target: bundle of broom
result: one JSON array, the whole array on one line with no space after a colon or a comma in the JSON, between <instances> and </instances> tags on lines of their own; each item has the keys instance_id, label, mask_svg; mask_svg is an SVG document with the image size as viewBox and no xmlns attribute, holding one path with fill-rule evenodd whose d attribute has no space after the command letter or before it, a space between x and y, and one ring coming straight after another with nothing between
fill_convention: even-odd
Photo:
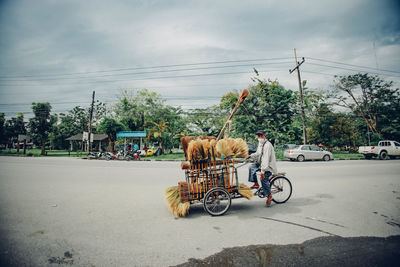
<instances>
[{"instance_id":1,"label":"bundle of broom","mask_svg":"<svg viewBox=\"0 0 400 267\"><path fill-rule=\"evenodd\" d=\"M177 186L174 186L167 188L164 193L165 194L165 198L171 212L173 213L175 217L181 217L185 216L188 212L190 207L190 203L189 201L183 202L179 193L179 187Z\"/></svg>"},{"instance_id":2,"label":"bundle of broom","mask_svg":"<svg viewBox=\"0 0 400 267\"><path fill-rule=\"evenodd\" d=\"M248 155L248 148L247 144L243 139L239 138L234 139L232 138L225 138L220 140L219 140L216 145L216 149L219 154L223 157L227 158L231 157L236 158L246 158ZM253 194L250 188L247 185L240 183L238 189L239 194L248 199L250 199L253 195Z\"/></svg>"},{"instance_id":3,"label":"bundle of broom","mask_svg":"<svg viewBox=\"0 0 400 267\"><path fill-rule=\"evenodd\" d=\"M185 159L191 161L191 159L189 159L189 156L191 157L191 155L189 155L189 150L189 145L191 141L196 141L196 148L200 146L200 140L202 141L206 140L210 142L213 140L217 139L216 138L211 136L199 136L197 139L193 136L185 136L180 139L185 156ZM192 152L190 152L191 153L193 153L193 147L191 147Z\"/></svg>"},{"instance_id":4,"label":"bundle of broom","mask_svg":"<svg viewBox=\"0 0 400 267\"><path fill-rule=\"evenodd\" d=\"M209 151L211 148L210 143L207 139L203 140L199 138L195 140L191 140L188 146L187 151L187 159L192 162L200 161L209 159Z\"/></svg>"},{"instance_id":5,"label":"bundle of broom","mask_svg":"<svg viewBox=\"0 0 400 267\"><path fill-rule=\"evenodd\" d=\"M216 145L216 152L225 158L231 157L236 158L246 158L248 155L248 148L247 144L243 139L239 138L226 138L219 140Z\"/></svg>"}]
</instances>

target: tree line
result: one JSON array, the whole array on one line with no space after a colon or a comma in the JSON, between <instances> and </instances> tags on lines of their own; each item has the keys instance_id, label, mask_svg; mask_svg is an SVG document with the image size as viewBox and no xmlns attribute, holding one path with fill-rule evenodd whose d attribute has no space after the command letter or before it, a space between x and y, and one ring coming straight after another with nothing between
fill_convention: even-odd
<instances>
[{"instance_id":1,"label":"tree line","mask_svg":"<svg viewBox=\"0 0 400 267\"><path fill-rule=\"evenodd\" d=\"M307 143L322 144L327 147L355 148L360 145L376 142L381 139L399 140L400 134L400 93L398 88L394 88L392 81L388 82L375 75L365 74L356 74L344 76L338 76L333 80L332 89L328 90L309 89L303 80L303 93L306 121ZM240 92L232 91L222 96L218 105L186 111L179 107L171 106L158 94L147 89L123 91L115 104L108 106L98 100L95 104L92 129L94 133L106 133L110 142L110 150L114 150L117 131L147 131L146 141L150 144L156 143L164 152L178 146L180 137L186 135L200 135L217 136L225 121L236 103ZM287 143L302 144L302 120L299 107L298 92L284 88L278 81L260 79L256 70L253 82L248 88L249 95L237 112L230 126L230 136L242 138L255 144L254 133L259 129L264 129L267 133L268 138L278 145ZM18 134L29 134L36 145L44 151L46 144L56 149L67 149L70 145L65 139L88 129L90 108L75 107L65 113L51 114L51 103L32 103L33 116L26 124L21 112L15 117L6 120L4 113L0 113L0 143L4 145L16 142Z\"/></svg>"}]
</instances>

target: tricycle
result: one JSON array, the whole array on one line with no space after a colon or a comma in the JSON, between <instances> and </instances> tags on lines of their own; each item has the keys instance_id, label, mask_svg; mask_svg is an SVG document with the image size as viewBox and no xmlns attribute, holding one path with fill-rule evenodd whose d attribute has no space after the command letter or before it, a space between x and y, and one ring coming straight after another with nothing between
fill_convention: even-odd
<instances>
[{"instance_id":1,"label":"tricycle","mask_svg":"<svg viewBox=\"0 0 400 267\"><path fill-rule=\"evenodd\" d=\"M247 164L249 162L238 162L234 159L227 158L223 160L204 162L193 162L189 169L185 170L185 174L186 182L179 183L181 201L186 202L187 200L191 204L202 202L205 210L212 216L217 216L225 214L230 208L232 199L241 198L245 197L250 198L253 194L261 198L265 197L262 187L252 193L250 188L243 184L239 184L238 173L237 169ZM271 187L272 200L276 203L280 204L288 201L292 193L292 186L290 180L285 176L284 172L270 177L269 180ZM235 165L237 163L241 164Z\"/></svg>"}]
</instances>

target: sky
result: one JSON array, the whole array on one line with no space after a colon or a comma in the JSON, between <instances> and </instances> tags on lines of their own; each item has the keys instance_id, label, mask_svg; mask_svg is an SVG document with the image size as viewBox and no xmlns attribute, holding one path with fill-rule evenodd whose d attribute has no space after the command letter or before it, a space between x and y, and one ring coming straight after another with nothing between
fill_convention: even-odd
<instances>
[{"instance_id":1,"label":"sky","mask_svg":"<svg viewBox=\"0 0 400 267\"><path fill-rule=\"evenodd\" d=\"M185 109L202 108L219 103L221 96L233 90L241 91L253 83L254 67L258 70L262 79L278 80L286 89L298 90L297 74L288 72L295 67L294 47L300 62L304 56L305 62L300 66L302 80L307 80L307 87L317 90L325 90L332 87L335 75L348 75L361 72L375 74L399 87L400 77L400 1L390 0L342 0L328 1L320 0L274 1L266 0L252 1L164 0L132 1L26 0L0 0L0 111L11 117L22 111L28 117L32 116L31 107L32 102L51 102L53 113L66 112L76 106L88 107L91 102L92 92L96 91L96 100L113 105L124 90L146 89L157 92L171 105Z\"/></svg>"}]
</instances>

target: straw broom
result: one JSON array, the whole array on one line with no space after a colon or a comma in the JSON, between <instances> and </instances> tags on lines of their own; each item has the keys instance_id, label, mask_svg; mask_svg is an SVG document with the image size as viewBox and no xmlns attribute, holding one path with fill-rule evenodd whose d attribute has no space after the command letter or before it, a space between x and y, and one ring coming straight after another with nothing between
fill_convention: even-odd
<instances>
[{"instance_id":1,"label":"straw broom","mask_svg":"<svg viewBox=\"0 0 400 267\"><path fill-rule=\"evenodd\" d=\"M197 151L198 149L199 156L198 160L202 161L203 160L207 159L208 157L208 155L203 144L203 141L208 142L207 140L202 140L198 138L196 141L197 144L196 145Z\"/></svg>"},{"instance_id":2,"label":"straw broom","mask_svg":"<svg viewBox=\"0 0 400 267\"><path fill-rule=\"evenodd\" d=\"M240 185L239 183L239 187L238 191L240 195L250 200L251 197L255 195L253 193L250 188L246 185L241 183Z\"/></svg>"},{"instance_id":3,"label":"straw broom","mask_svg":"<svg viewBox=\"0 0 400 267\"><path fill-rule=\"evenodd\" d=\"M201 140L200 138L200 142L202 146L203 156L203 160L208 160L209 158L211 147L210 141L206 139Z\"/></svg>"},{"instance_id":4,"label":"straw broom","mask_svg":"<svg viewBox=\"0 0 400 267\"><path fill-rule=\"evenodd\" d=\"M217 138L213 136L199 136L198 138L202 140L208 140L209 141L214 140Z\"/></svg>"},{"instance_id":5,"label":"straw broom","mask_svg":"<svg viewBox=\"0 0 400 267\"><path fill-rule=\"evenodd\" d=\"M189 143L187 150L187 154L188 160L192 162L201 160L203 151L202 150L202 145L200 140L191 140Z\"/></svg>"},{"instance_id":6,"label":"straw broom","mask_svg":"<svg viewBox=\"0 0 400 267\"><path fill-rule=\"evenodd\" d=\"M221 156L225 158L229 157L233 155L233 153L231 149L229 138L225 138L220 140L216 143L216 150Z\"/></svg>"},{"instance_id":7,"label":"straw broom","mask_svg":"<svg viewBox=\"0 0 400 267\"><path fill-rule=\"evenodd\" d=\"M210 154L212 161L213 159L214 175L214 182L215 186L218 186L217 172L216 167L216 160L217 156L216 145L216 140L214 139L212 140L210 140Z\"/></svg>"},{"instance_id":8,"label":"straw broom","mask_svg":"<svg viewBox=\"0 0 400 267\"><path fill-rule=\"evenodd\" d=\"M188 201L184 203L182 203L180 198L179 195L179 190L178 186L174 186L167 188L164 193L166 201L170 210L174 215L176 217L181 217L185 216L188 212L190 207L190 202Z\"/></svg>"},{"instance_id":9,"label":"straw broom","mask_svg":"<svg viewBox=\"0 0 400 267\"><path fill-rule=\"evenodd\" d=\"M209 139L204 139L200 141L202 144L205 157L204 160L204 173L203 175L205 176L204 187L205 191L208 191L210 183L209 178L210 163L209 158L210 160L211 145Z\"/></svg>"},{"instance_id":10,"label":"straw broom","mask_svg":"<svg viewBox=\"0 0 400 267\"><path fill-rule=\"evenodd\" d=\"M223 159L223 164L225 169L225 166L227 170L228 170L226 157L227 158L231 153L231 151L229 147L228 143L226 139L220 139L216 144L216 151L220 154ZM225 189L228 185L229 175L226 173L224 171L223 175L224 183L224 184ZM227 176L228 175L228 178Z\"/></svg>"},{"instance_id":11,"label":"straw broom","mask_svg":"<svg viewBox=\"0 0 400 267\"><path fill-rule=\"evenodd\" d=\"M246 158L248 155L248 146L245 140L244 140L240 138L233 139L235 144L233 149L233 157L238 158Z\"/></svg>"},{"instance_id":12,"label":"straw broom","mask_svg":"<svg viewBox=\"0 0 400 267\"><path fill-rule=\"evenodd\" d=\"M182 146L182 148L184 152L186 160L188 160L187 153L188 146L190 142L190 141L196 139L192 136L185 136L180 139Z\"/></svg>"}]
</instances>

